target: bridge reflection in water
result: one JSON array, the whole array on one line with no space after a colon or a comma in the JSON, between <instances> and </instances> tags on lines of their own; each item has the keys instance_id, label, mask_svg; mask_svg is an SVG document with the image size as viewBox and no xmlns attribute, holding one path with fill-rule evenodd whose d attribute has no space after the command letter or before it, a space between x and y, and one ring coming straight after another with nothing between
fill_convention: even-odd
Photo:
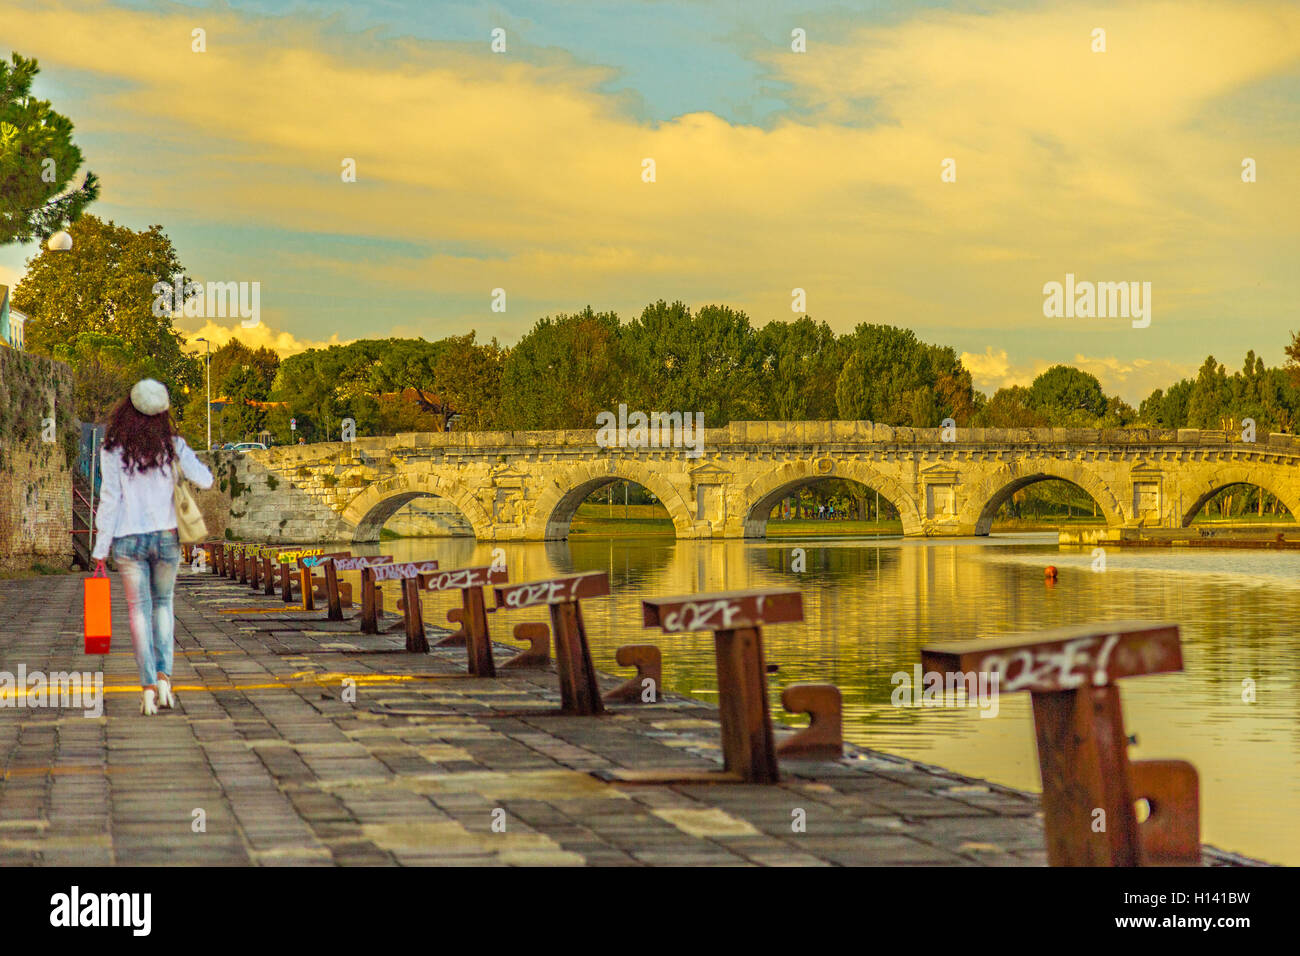
<instances>
[{"instance_id":1,"label":"bridge reflection in water","mask_svg":"<svg viewBox=\"0 0 1300 956\"><path fill-rule=\"evenodd\" d=\"M913 670L925 641L995 635L1080 622L1140 618L1177 621L1182 628L1186 671L1127 682L1124 697L1126 725L1140 737L1134 759L1176 756L1198 766L1203 790L1203 840L1263 859L1300 865L1300 832L1294 825L1296 793L1300 791L1300 630L1294 624L1300 591L1300 552L1108 550L1107 571L1093 572L1091 550L1059 551L1053 535L997 536L956 540L675 541L671 539L586 538L562 542L497 544L465 538L405 539L350 547L354 553L391 553L399 559L437 558L444 568L490 563L495 547L503 547L512 581L521 581L581 570L608 570L614 594L584 605L596 665L613 674L616 646L650 640L661 644L667 689L713 700L715 681L710 634L664 635L641 628L642 596L798 584L803 588L806 624L772 626L764 634L768 660L781 668L771 679L771 700L780 701L779 687L801 681L832 681L844 692L844 736L851 741L1025 789L1039 788L1028 695L1005 695L995 719L981 719L979 710L893 707L891 675ZM427 594L425 621L441 624L459 596ZM546 620L545 608L512 613L509 621ZM1045 586L1042 568L1050 562L1061 570L1055 587ZM806 571L790 571L795 546L806 551ZM1241 700L1246 678L1256 682L1257 703ZM494 637L505 640L509 629L494 619Z\"/></svg>"}]
</instances>

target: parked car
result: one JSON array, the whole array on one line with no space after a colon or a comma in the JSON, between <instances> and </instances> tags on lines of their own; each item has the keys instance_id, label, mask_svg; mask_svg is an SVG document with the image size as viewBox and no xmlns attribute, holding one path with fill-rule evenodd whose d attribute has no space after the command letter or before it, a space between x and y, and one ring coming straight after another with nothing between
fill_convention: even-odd
<instances>
[{"instance_id":1,"label":"parked car","mask_svg":"<svg viewBox=\"0 0 1300 956\"><path fill-rule=\"evenodd\" d=\"M242 442L240 443L228 443L222 447L225 449L241 452L256 449L261 450L265 450L267 446L263 443L257 442Z\"/></svg>"}]
</instances>

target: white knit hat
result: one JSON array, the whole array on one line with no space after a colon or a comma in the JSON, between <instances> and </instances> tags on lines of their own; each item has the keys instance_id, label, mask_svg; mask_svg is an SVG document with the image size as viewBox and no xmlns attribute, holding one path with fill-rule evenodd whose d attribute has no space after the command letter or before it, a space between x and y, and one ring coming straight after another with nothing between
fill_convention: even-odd
<instances>
[{"instance_id":1,"label":"white knit hat","mask_svg":"<svg viewBox=\"0 0 1300 956\"><path fill-rule=\"evenodd\" d=\"M134 385L130 394L131 401L136 410L145 415L155 415L167 411L170 406L169 396L166 387L159 381L152 379L143 379Z\"/></svg>"}]
</instances>

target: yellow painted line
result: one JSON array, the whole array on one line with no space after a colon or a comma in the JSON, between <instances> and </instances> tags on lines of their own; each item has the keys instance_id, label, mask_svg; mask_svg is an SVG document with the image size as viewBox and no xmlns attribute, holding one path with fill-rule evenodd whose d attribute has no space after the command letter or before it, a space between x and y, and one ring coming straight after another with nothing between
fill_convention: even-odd
<instances>
[{"instance_id":1,"label":"yellow painted line","mask_svg":"<svg viewBox=\"0 0 1300 956\"><path fill-rule=\"evenodd\" d=\"M105 767L92 767L70 766L68 767L42 767L20 768L5 771L0 778L6 780L12 777L43 775L47 774L58 775L85 774L95 773L96 774L113 772L115 768Z\"/></svg>"},{"instance_id":2,"label":"yellow painted line","mask_svg":"<svg viewBox=\"0 0 1300 956\"><path fill-rule=\"evenodd\" d=\"M190 651L177 648L174 652L174 657L188 656L203 657L211 655L221 655L238 654L251 657L250 652L241 649L229 650L204 650L198 649ZM134 658L134 651L118 650L105 654L87 655L97 657L125 657Z\"/></svg>"},{"instance_id":3,"label":"yellow painted line","mask_svg":"<svg viewBox=\"0 0 1300 956\"><path fill-rule=\"evenodd\" d=\"M330 686L341 685L344 680L351 679L359 686L370 686L460 679L458 675L395 675L297 672L286 680L251 684L218 683L210 684L173 684L173 691L216 691L270 689L292 689L307 686ZM142 685L124 684L120 685L105 685L103 693L142 693ZM0 692L0 701L12 699L17 700L19 692ZM28 691L20 695L28 699L36 695L34 691Z\"/></svg>"},{"instance_id":4,"label":"yellow painted line","mask_svg":"<svg viewBox=\"0 0 1300 956\"><path fill-rule=\"evenodd\" d=\"M228 614L251 614L255 613L259 614L293 612L308 610L303 606L297 605L291 605L289 606L280 606L269 608L237 608L219 609L217 613Z\"/></svg>"}]
</instances>

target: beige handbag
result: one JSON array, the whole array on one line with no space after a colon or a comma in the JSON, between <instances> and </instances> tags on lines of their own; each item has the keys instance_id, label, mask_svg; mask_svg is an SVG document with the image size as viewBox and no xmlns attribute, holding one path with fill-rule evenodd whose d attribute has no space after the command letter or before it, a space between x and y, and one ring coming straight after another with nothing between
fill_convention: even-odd
<instances>
[{"instance_id":1,"label":"beige handbag","mask_svg":"<svg viewBox=\"0 0 1300 956\"><path fill-rule=\"evenodd\" d=\"M179 459L172 463L174 482L174 502L177 524L178 541L183 544L193 544L205 540L208 534L206 524L189 488L189 483L181 477Z\"/></svg>"}]
</instances>

